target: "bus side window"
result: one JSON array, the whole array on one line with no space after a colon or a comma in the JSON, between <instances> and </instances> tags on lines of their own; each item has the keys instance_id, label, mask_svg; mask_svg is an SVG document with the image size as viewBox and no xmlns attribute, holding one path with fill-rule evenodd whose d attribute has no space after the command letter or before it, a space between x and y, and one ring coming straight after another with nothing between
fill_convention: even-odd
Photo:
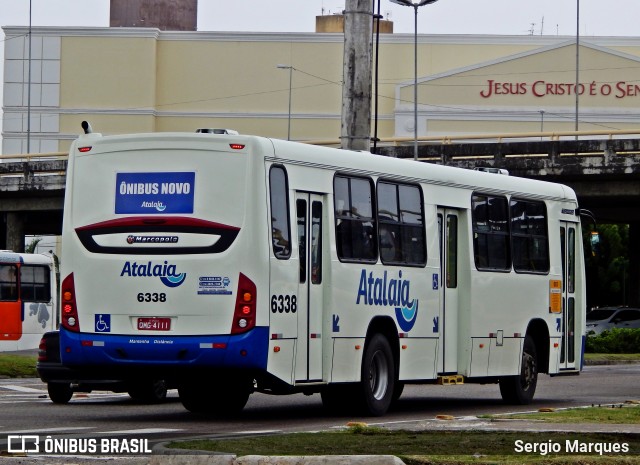
<instances>
[{"instance_id":1,"label":"bus side window","mask_svg":"<svg viewBox=\"0 0 640 465\"><path fill-rule=\"evenodd\" d=\"M17 273L17 267L14 265L0 265L0 301L18 301Z\"/></svg>"},{"instance_id":2,"label":"bus side window","mask_svg":"<svg viewBox=\"0 0 640 465\"><path fill-rule=\"evenodd\" d=\"M50 281L49 269L44 266L38 266L22 265L20 269L20 295L22 301L39 302L48 302L51 300L50 285Z\"/></svg>"},{"instance_id":3,"label":"bus side window","mask_svg":"<svg viewBox=\"0 0 640 465\"><path fill-rule=\"evenodd\" d=\"M338 256L341 260L365 262L377 262L377 226L373 210L373 185L370 179L366 178L338 176L334 177L334 207L336 226L336 247Z\"/></svg>"},{"instance_id":4,"label":"bus side window","mask_svg":"<svg viewBox=\"0 0 640 465\"><path fill-rule=\"evenodd\" d=\"M379 237L379 244L381 260L385 264L399 264L422 265L426 264L426 252L424 218L422 198L419 186L399 184L381 181L378 186L377 204L380 236Z\"/></svg>"},{"instance_id":5,"label":"bus side window","mask_svg":"<svg viewBox=\"0 0 640 465\"><path fill-rule=\"evenodd\" d=\"M476 268L480 270L508 271L511 266L508 205L506 197L501 197L478 194L473 194L472 200L473 234L474 239L473 243Z\"/></svg>"},{"instance_id":6,"label":"bus side window","mask_svg":"<svg viewBox=\"0 0 640 465\"><path fill-rule=\"evenodd\" d=\"M269 172L270 188L271 218L272 244L274 256L279 259L288 259L291 255L290 228L289 210L288 187L286 171L280 166L273 166Z\"/></svg>"},{"instance_id":7,"label":"bus side window","mask_svg":"<svg viewBox=\"0 0 640 465\"><path fill-rule=\"evenodd\" d=\"M516 272L525 272L546 273L550 270L546 207L544 202L511 199L510 205L511 219L511 233L513 252L513 267Z\"/></svg>"}]
</instances>

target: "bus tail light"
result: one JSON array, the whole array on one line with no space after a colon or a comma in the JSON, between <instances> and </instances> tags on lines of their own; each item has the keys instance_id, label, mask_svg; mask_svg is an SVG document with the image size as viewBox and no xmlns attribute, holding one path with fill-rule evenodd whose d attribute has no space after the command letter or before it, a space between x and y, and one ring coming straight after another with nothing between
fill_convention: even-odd
<instances>
[{"instance_id":1,"label":"bus tail light","mask_svg":"<svg viewBox=\"0 0 640 465\"><path fill-rule=\"evenodd\" d=\"M255 326L256 314L256 304L257 290L255 284L248 278L244 274L240 273L234 314L232 323L231 334L237 334L246 332L250 330Z\"/></svg>"},{"instance_id":2,"label":"bus tail light","mask_svg":"<svg viewBox=\"0 0 640 465\"><path fill-rule=\"evenodd\" d=\"M76 304L75 293L74 276L72 272L63 280L61 288L61 324L66 329L73 332L79 332L79 325L78 314Z\"/></svg>"},{"instance_id":3,"label":"bus tail light","mask_svg":"<svg viewBox=\"0 0 640 465\"><path fill-rule=\"evenodd\" d=\"M45 338L41 338L39 345L39 348L37 361L40 362L46 362L47 360L47 347Z\"/></svg>"}]
</instances>

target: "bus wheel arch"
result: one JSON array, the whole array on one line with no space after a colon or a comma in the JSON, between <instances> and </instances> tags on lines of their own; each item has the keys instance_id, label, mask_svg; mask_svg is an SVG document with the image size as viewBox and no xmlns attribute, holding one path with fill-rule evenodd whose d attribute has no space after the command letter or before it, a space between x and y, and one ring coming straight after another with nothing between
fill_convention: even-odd
<instances>
[{"instance_id":1,"label":"bus wheel arch","mask_svg":"<svg viewBox=\"0 0 640 465\"><path fill-rule=\"evenodd\" d=\"M365 349L367 344L375 334L381 334L387 339L390 345L394 360L396 380L398 378L399 368L400 346L397 326L394 320L389 317L376 317L370 322L366 336Z\"/></svg>"},{"instance_id":2,"label":"bus wheel arch","mask_svg":"<svg viewBox=\"0 0 640 465\"><path fill-rule=\"evenodd\" d=\"M544 321L537 319L529 323L523 344L520 374L513 376L507 376L499 379L499 383L501 395L504 401L510 404L523 405L529 404L533 399L535 392L539 373L548 373L549 361L549 334L547 326Z\"/></svg>"},{"instance_id":3,"label":"bus wheel arch","mask_svg":"<svg viewBox=\"0 0 640 465\"><path fill-rule=\"evenodd\" d=\"M499 385L501 396L506 403L514 405L528 405L533 399L537 385L538 373L538 358L534 341L531 335L527 334L524 340L522 354L520 374L512 376L504 376L499 379Z\"/></svg>"},{"instance_id":4,"label":"bus wheel arch","mask_svg":"<svg viewBox=\"0 0 640 465\"><path fill-rule=\"evenodd\" d=\"M372 320L367 333L361 365L360 402L365 413L374 416L380 416L385 414L395 397L395 387L398 382L399 358L399 340L395 323L388 317L379 317Z\"/></svg>"},{"instance_id":5,"label":"bus wheel arch","mask_svg":"<svg viewBox=\"0 0 640 465\"><path fill-rule=\"evenodd\" d=\"M526 335L531 337L535 345L537 355L538 373L549 373L550 342L550 337L547 325L542 319L534 319L529 323Z\"/></svg>"}]
</instances>

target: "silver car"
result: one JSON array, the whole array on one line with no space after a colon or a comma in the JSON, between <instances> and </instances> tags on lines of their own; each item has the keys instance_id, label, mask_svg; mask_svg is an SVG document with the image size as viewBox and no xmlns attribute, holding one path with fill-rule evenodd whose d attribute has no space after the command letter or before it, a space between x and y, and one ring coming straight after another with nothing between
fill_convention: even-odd
<instances>
[{"instance_id":1,"label":"silver car","mask_svg":"<svg viewBox=\"0 0 640 465\"><path fill-rule=\"evenodd\" d=\"M602 307L604 308L595 309L589 312L586 317L586 329L588 335L597 335L602 333L603 331L615 328L640 328L640 309L636 308L622 307Z\"/></svg>"}]
</instances>

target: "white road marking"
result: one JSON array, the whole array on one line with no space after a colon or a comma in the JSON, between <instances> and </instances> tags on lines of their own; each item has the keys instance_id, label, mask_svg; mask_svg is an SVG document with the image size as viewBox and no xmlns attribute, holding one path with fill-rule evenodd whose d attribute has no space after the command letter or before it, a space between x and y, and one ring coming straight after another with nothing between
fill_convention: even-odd
<instances>
[{"instance_id":1,"label":"white road marking","mask_svg":"<svg viewBox=\"0 0 640 465\"><path fill-rule=\"evenodd\" d=\"M170 432L174 432L183 431L183 429L156 428L142 428L140 429L126 430L104 431L99 432L95 432L95 434L102 434L106 435L111 434L111 435L132 434L154 434Z\"/></svg>"},{"instance_id":2,"label":"white road marking","mask_svg":"<svg viewBox=\"0 0 640 465\"><path fill-rule=\"evenodd\" d=\"M15 391L26 393L35 393L42 394L47 392L45 390L26 387L22 386L14 385L0 385L0 388Z\"/></svg>"},{"instance_id":3,"label":"white road marking","mask_svg":"<svg viewBox=\"0 0 640 465\"><path fill-rule=\"evenodd\" d=\"M54 428L36 429L13 431L15 430L6 430L5 433L22 434L30 434L43 433L62 432L77 431L84 430L95 429L96 427L87 426L89 427L66 427Z\"/></svg>"},{"instance_id":4,"label":"white road marking","mask_svg":"<svg viewBox=\"0 0 640 465\"><path fill-rule=\"evenodd\" d=\"M253 431L244 431L232 433L235 434L267 434L280 433L283 431L281 430L257 430Z\"/></svg>"}]
</instances>

